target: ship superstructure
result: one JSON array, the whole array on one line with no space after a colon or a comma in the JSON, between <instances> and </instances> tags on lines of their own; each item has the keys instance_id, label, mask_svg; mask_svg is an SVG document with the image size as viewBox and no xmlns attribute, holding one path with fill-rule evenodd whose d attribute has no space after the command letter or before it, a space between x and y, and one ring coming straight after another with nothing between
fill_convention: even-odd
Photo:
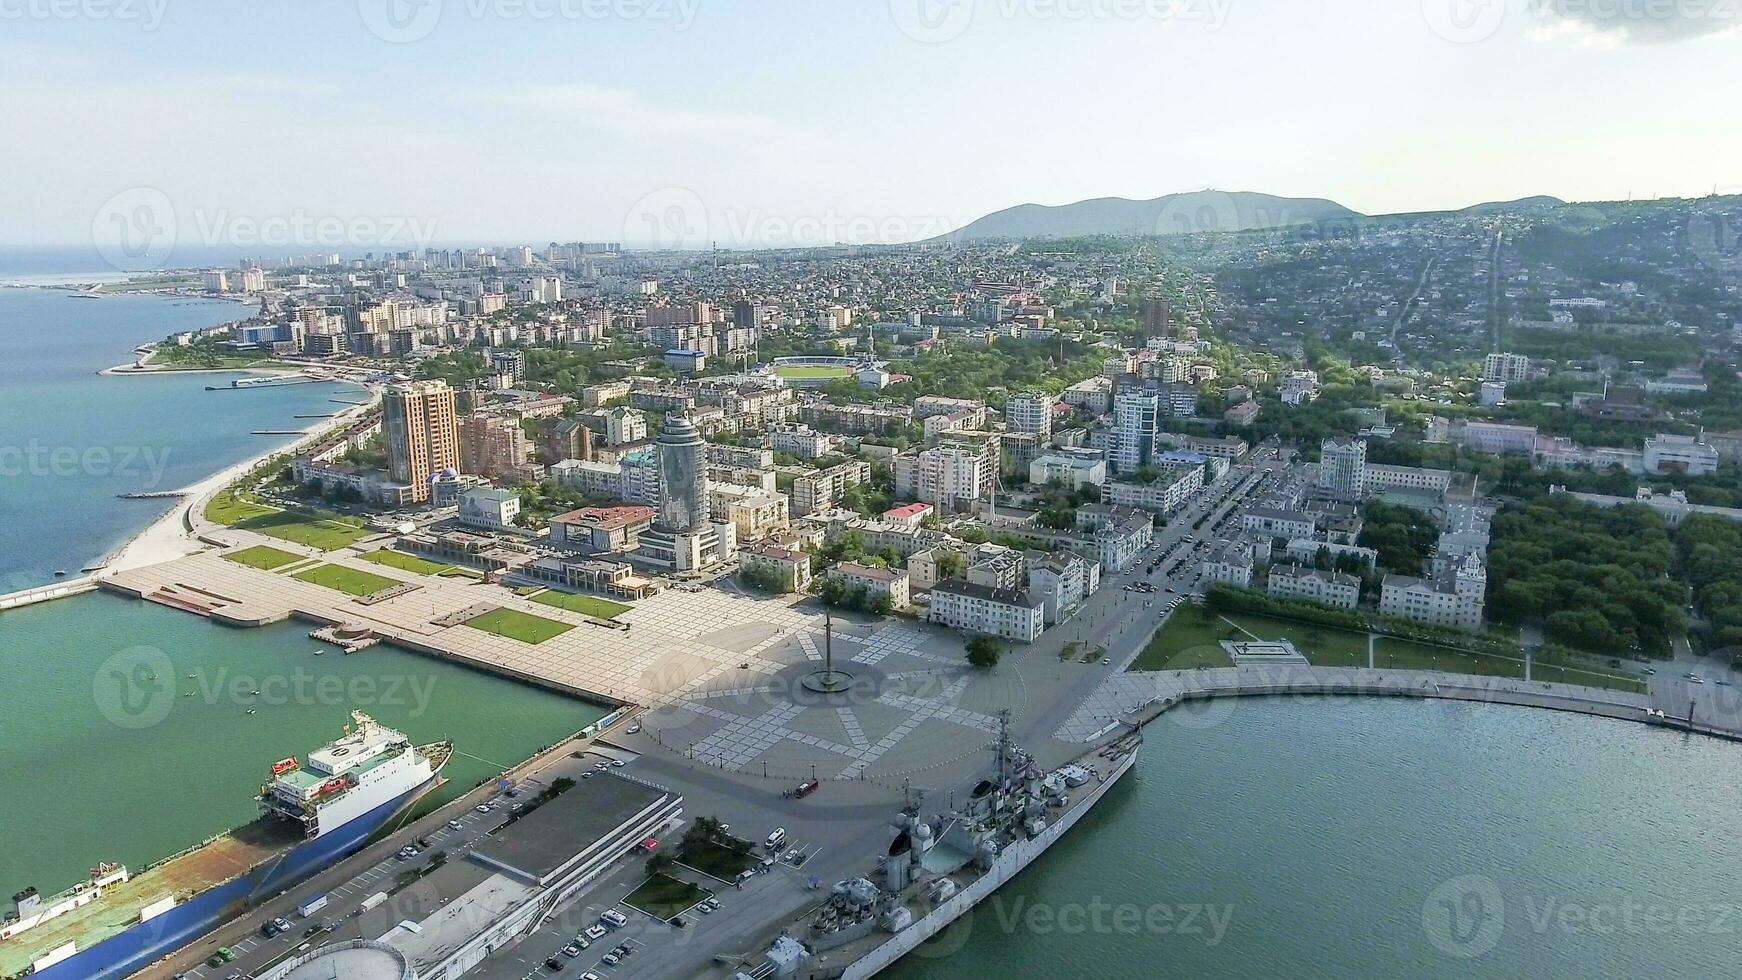
<instances>
[{"instance_id":1,"label":"ship superstructure","mask_svg":"<svg viewBox=\"0 0 1742 980\"><path fill-rule=\"evenodd\" d=\"M427 781L434 773L434 760L414 747L403 734L385 727L360 712L352 712L353 723L341 738L307 755L306 765L290 757L273 765L273 779L261 789L262 810L297 822L303 829L305 838L312 839L345 825L382 804Z\"/></svg>"},{"instance_id":2,"label":"ship superstructure","mask_svg":"<svg viewBox=\"0 0 1742 980\"><path fill-rule=\"evenodd\" d=\"M974 907L1061 839L1133 766L1141 739L1135 732L1110 741L1083 758L1048 772L1001 734L993 773L976 785L964 805L924 819L917 804L907 807L897 820L895 836L873 875L836 883L828 900L792 935L782 937L767 953L776 966L800 977L862 980L881 971Z\"/></svg>"},{"instance_id":3,"label":"ship superstructure","mask_svg":"<svg viewBox=\"0 0 1742 980\"><path fill-rule=\"evenodd\" d=\"M420 797L441 783L440 772L453 752L449 742L415 746L402 734L356 711L341 737L307 755L305 763L289 757L275 764L259 796L263 817L134 873L116 864L97 865L87 881L46 899L29 887L14 896L14 909L0 920L0 979L29 975L38 980L89 980L124 977L246 910L256 901L279 893L355 851Z\"/></svg>"}]
</instances>

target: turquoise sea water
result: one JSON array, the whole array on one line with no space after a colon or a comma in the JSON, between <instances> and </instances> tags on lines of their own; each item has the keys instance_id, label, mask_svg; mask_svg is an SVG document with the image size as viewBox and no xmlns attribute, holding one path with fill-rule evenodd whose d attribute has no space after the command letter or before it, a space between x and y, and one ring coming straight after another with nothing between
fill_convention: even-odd
<instances>
[{"instance_id":1,"label":"turquoise sea water","mask_svg":"<svg viewBox=\"0 0 1742 980\"><path fill-rule=\"evenodd\" d=\"M1385 978L1394 977L1732 977L1742 959L1742 842L1732 830L1742 803L1742 748L1628 724L1530 709L1376 699L1244 700L1217 724L1217 705L1150 726L1138 766L1072 834L943 937L888 972L892 980L999 977Z\"/></svg>"},{"instance_id":2,"label":"turquoise sea water","mask_svg":"<svg viewBox=\"0 0 1742 980\"><path fill-rule=\"evenodd\" d=\"M141 866L257 816L254 798L272 761L317 747L338 734L354 707L423 741L452 739L457 753L447 769L449 797L602 716L601 708L383 646L349 657L307 638L305 624L241 631L150 603L95 593L0 614L0 894L31 885L58 891L103 859ZM74 571L121 544L165 509L165 501L119 500L115 493L183 487L290 439L249 435L250 430L303 428L293 416L340 411L331 397L354 397L355 387L324 384L207 393L236 374L201 374L105 379L96 370L130 360L133 346L175 331L224 322L247 313L240 304L130 296L81 301L61 291L0 289L0 593L49 582L55 569Z\"/></svg>"},{"instance_id":3,"label":"turquoise sea water","mask_svg":"<svg viewBox=\"0 0 1742 980\"><path fill-rule=\"evenodd\" d=\"M101 592L0 613L0 674L7 692L0 725L0 891L9 894L30 883L49 891L70 885L101 859L138 866L182 849L258 815L255 797L274 760L306 753L338 735L355 707L423 742L452 739L457 753L445 771L450 785L425 803L448 799L604 715L600 707L382 645L349 657L307 637L307 624L289 623L258 629L233 629L166 607ZM142 681L135 673L141 663L156 665Z\"/></svg>"},{"instance_id":4,"label":"turquoise sea water","mask_svg":"<svg viewBox=\"0 0 1742 980\"><path fill-rule=\"evenodd\" d=\"M355 397L352 385L313 384L240 391L206 392L240 374L192 374L136 378L101 378L95 371L131 360L134 346L179 330L218 324L247 315L248 307L228 302L122 295L77 300L64 291L0 289L0 594L50 582L58 569L73 573L109 553L168 508L165 500L118 500L116 494L180 488L293 438L250 435L253 430L302 429L312 420L293 418L342 410L332 397Z\"/></svg>"}]
</instances>

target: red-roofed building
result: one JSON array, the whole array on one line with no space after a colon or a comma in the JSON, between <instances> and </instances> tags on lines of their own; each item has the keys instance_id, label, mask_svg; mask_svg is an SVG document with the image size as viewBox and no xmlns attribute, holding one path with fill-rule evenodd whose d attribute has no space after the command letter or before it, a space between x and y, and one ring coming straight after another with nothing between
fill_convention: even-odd
<instances>
[{"instance_id":1,"label":"red-roofed building","mask_svg":"<svg viewBox=\"0 0 1742 980\"><path fill-rule=\"evenodd\" d=\"M644 506L618 506L614 507L586 507L554 517L550 522L550 543L554 546L589 552L627 552L638 547L640 533L650 527L655 516L655 508Z\"/></svg>"},{"instance_id":2,"label":"red-roofed building","mask_svg":"<svg viewBox=\"0 0 1742 980\"><path fill-rule=\"evenodd\" d=\"M885 512L882 516L884 521L910 528L918 528L926 518L934 512L934 507L927 503L912 503L893 508Z\"/></svg>"}]
</instances>

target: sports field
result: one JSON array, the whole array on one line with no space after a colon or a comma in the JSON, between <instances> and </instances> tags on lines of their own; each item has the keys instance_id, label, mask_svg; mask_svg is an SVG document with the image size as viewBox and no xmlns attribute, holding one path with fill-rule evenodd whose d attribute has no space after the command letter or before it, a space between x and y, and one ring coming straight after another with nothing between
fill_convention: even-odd
<instances>
[{"instance_id":1,"label":"sports field","mask_svg":"<svg viewBox=\"0 0 1742 980\"><path fill-rule=\"evenodd\" d=\"M400 584L400 581L334 564L323 564L292 575L294 579L331 588L355 596L369 595Z\"/></svg>"},{"instance_id":2,"label":"sports field","mask_svg":"<svg viewBox=\"0 0 1742 980\"><path fill-rule=\"evenodd\" d=\"M844 378L852 375L852 369L845 367L823 366L777 366L775 372L778 376L793 378Z\"/></svg>"},{"instance_id":3,"label":"sports field","mask_svg":"<svg viewBox=\"0 0 1742 980\"><path fill-rule=\"evenodd\" d=\"M572 625L506 608L498 608L466 621L464 625L486 632L535 645L574 629Z\"/></svg>"}]
</instances>

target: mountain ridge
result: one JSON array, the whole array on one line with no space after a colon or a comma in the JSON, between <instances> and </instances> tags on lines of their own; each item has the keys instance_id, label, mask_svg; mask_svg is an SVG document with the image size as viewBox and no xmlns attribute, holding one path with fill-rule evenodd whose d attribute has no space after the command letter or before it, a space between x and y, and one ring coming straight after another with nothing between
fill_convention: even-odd
<instances>
[{"instance_id":1,"label":"mountain ridge","mask_svg":"<svg viewBox=\"0 0 1742 980\"><path fill-rule=\"evenodd\" d=\"M929 241L954 243L985 240L1076 237L1090 235L1138 236L1273 230L1328 221L1352 221L1404 215L1367 215L1325 198L1286 197L1247 191L1228 192L1212 189L1170 194L1146 200L1112 197L1093 198L1062 205L1022 204L993 212ZM1485 213L1566 203L1544 194L1502 202L1484 202L1451 212L1421 212L1417 214Z\"/></svg>"}]
</instances>

